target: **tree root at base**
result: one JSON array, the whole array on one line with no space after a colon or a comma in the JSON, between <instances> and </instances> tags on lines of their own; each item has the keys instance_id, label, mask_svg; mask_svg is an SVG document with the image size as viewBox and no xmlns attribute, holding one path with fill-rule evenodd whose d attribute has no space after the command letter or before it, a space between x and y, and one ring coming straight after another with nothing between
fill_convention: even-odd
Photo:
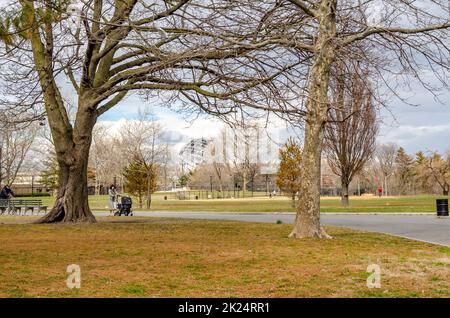
<instances>
[{"instance_id":1,"label":"tree root at base","mask_svg":"<svg viewBox=\"0 0 450 318\"><path fill-rule=\"evenodd\" d=\"M33 222L35 224L63 223L96 223L96 219L92 213L89 209L76 213L72 213L71 216L66 215L66 210L65 206L62 202L58 202L50 211L50 212L41 218Z\"/></svg>"}]
</instances>

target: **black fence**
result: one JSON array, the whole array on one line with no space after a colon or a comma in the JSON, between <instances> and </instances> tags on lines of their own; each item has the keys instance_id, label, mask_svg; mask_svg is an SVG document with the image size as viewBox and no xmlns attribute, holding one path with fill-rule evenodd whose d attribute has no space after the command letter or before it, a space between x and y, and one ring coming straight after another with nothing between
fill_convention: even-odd
<instances>
[{"instance_id":1,"label":"black fence","mask_svg":"<svg viewBox=\"0 0 450 318\"><path fill-rule=\"evenodd\" d=\"M291 195L287 193L272 191L273 192L259 191L254 191L248 190L244 192L244 191L236 189L237 190L215 190L211 191L207 190L182 190L171 192L167 192L162 195L162 200L194 200L217 199L246 198L278 197L282 196L286 196L290 197ZM333 196L340 195L340 191L334 188L327 189L321 189L321 196Z\"/></svg>"},{"instance_id":2,"label":"black fence","mask_svg":"<svg viewBox=\"0 0 450 318\"><path fill-rule=\"evenodd\" d=\"M174 192L170 193L166 193L162 196L164 200L193 200L216 199L244 198L257 197L263 197L272 196L272 194L268 194L265 192L250 191L232 190L215 190L211 191L205 190L187 190L183 191L181 190Z\"/></svg>"}]
</instances>

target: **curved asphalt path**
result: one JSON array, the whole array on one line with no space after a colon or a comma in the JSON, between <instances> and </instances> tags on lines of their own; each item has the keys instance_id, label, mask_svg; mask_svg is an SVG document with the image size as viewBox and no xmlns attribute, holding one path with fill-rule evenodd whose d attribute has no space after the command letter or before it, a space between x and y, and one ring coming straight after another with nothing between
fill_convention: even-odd
<instances>
[{"instance_id":1,"label":"curved asphalt path","mask_svg":"<svg viewBox=\"0 0 450 318\"><path fill-rule=\"evenodd\" d=\"M384 233L421 241L450 246L450 218L438 218L434 215L391 214L347 214L343 213L335 214L321 214L322 224L327 226L344 227L366 231ZM276 223L279 219L284 223L293 223L295 215L291 213L246 213L216 212L134 212L134 216L155 217L163 217L186 218L216 220L229 220L253 222ZM99 212L95 214L101 216L108 215L108 212Z\"/></svg>"}]
</instances>

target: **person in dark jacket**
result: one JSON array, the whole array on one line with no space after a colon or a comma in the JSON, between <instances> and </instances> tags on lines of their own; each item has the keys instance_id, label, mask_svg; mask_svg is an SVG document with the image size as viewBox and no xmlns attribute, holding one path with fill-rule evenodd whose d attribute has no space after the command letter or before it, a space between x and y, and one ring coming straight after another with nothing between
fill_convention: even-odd
<instances>
[{"instance_id":1,"label":"person in dark jacket","mask_svg":"<svg viewBox=\"0 0 450 318\"><path fill-rule=\"evenodd\" d=\"M5 185L1 191L0 194L0 199L11 199L9 198L14 197L14 193L11 188L7 185Z\"/></svg>"}]
</instances>

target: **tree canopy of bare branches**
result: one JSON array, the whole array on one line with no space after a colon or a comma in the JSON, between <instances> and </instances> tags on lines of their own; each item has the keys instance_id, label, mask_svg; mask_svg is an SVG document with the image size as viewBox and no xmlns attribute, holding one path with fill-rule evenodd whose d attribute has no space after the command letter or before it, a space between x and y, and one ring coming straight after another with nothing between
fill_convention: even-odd
<instances>
[{"instance_id":1,"label":"tree canopy of bare branches","mask_svg":"<svg viewBox=\"0 0 450 318\"><path fill-rule=\"evenodd\" d=\"M14 124L10 123L9 125L4 125L0 132L0 184L4 182L5 184L10 185L14 182L19 172L23 165L25 160L38 133L39 127L36 123L28 123Z\"/></svg>"},{"instance_id":2,"label":"tree canopy of bare branches","mask_svg":"<svg viewBox=\"0 0 450 318\"><path fill-rule=\"evenodd\" d=\"M444 157L435 151L428 159L428 168L433 179L440 187L444 196L448 196L450 189L450 154Z\"/></svg>"},{"instance_id":3,"label":"tree canopy of bare branches","mask_svg":"<svg viewBox=\"0 0 450 318\"><path fill-rule=\"evenodd\" d=\"M376 150L375 155L379 170L382 174L383 186L383 191L384 195L389 195L389 178L395 173L396 155L398 150L398 146L394 143L387 143L385 144L378 145Z\"/></svg>"},{"instance_id":4,"label":"tree canopy of bare branches","mask_svg":"<svg viewBox=\"0 0 450 318\"><path fill-rule=\"evenodd\" d=\"M345 65L336 65L331 87L331 107L329 111L329 120L326 127L325 134L325 152L329 165L333 172L341 178L341 202L343 206L349 206L349 185L355 175L359 173L366 162L370 159L374 152L378 128L376 109L374 103L373 94L367 83L369 76L354 63L350 62Z\"/></svg>"},{"instance_id":5,"label":"tree canopy of bare branches","mask_svg":"<svg viewBox=\"0 0 450 318\"><path fill-rule=\"evenodd\" d=\"M131 92L143 91L149 96L160 94L169 99L177 97L186 107L222 117L235 112L242 107L237 101L244 101L248 91L263 86L293 68L300 61L291 59L286 63L279 63L275 58L272 62L268 57L274 54L283 54L284 48L275 49L274 45L284 40L278 36L266 38L259 35L267 10L272 4L259 9L251 8L241 9L239 1L201 1L189 0L144 2L134 0L86 1L75 17L68 15L68 2L55 3L50 0L20 0L17 5L3 12L1 34L4 43L1 72L9 98L3 101L10 115L38 108L44 111L49 123L60 169L58 198L54 208L40 222L96 221L87 203L87 166L89 149L92 141L92 130L98 117L119 103ZM64 79L68 79L76 98L73 102L62 93ZM269 111L270 106L259 98L254 99L253 108ZM69 119L69 107L76 107L75 120Z\"/></svg>"}]
</instances>

